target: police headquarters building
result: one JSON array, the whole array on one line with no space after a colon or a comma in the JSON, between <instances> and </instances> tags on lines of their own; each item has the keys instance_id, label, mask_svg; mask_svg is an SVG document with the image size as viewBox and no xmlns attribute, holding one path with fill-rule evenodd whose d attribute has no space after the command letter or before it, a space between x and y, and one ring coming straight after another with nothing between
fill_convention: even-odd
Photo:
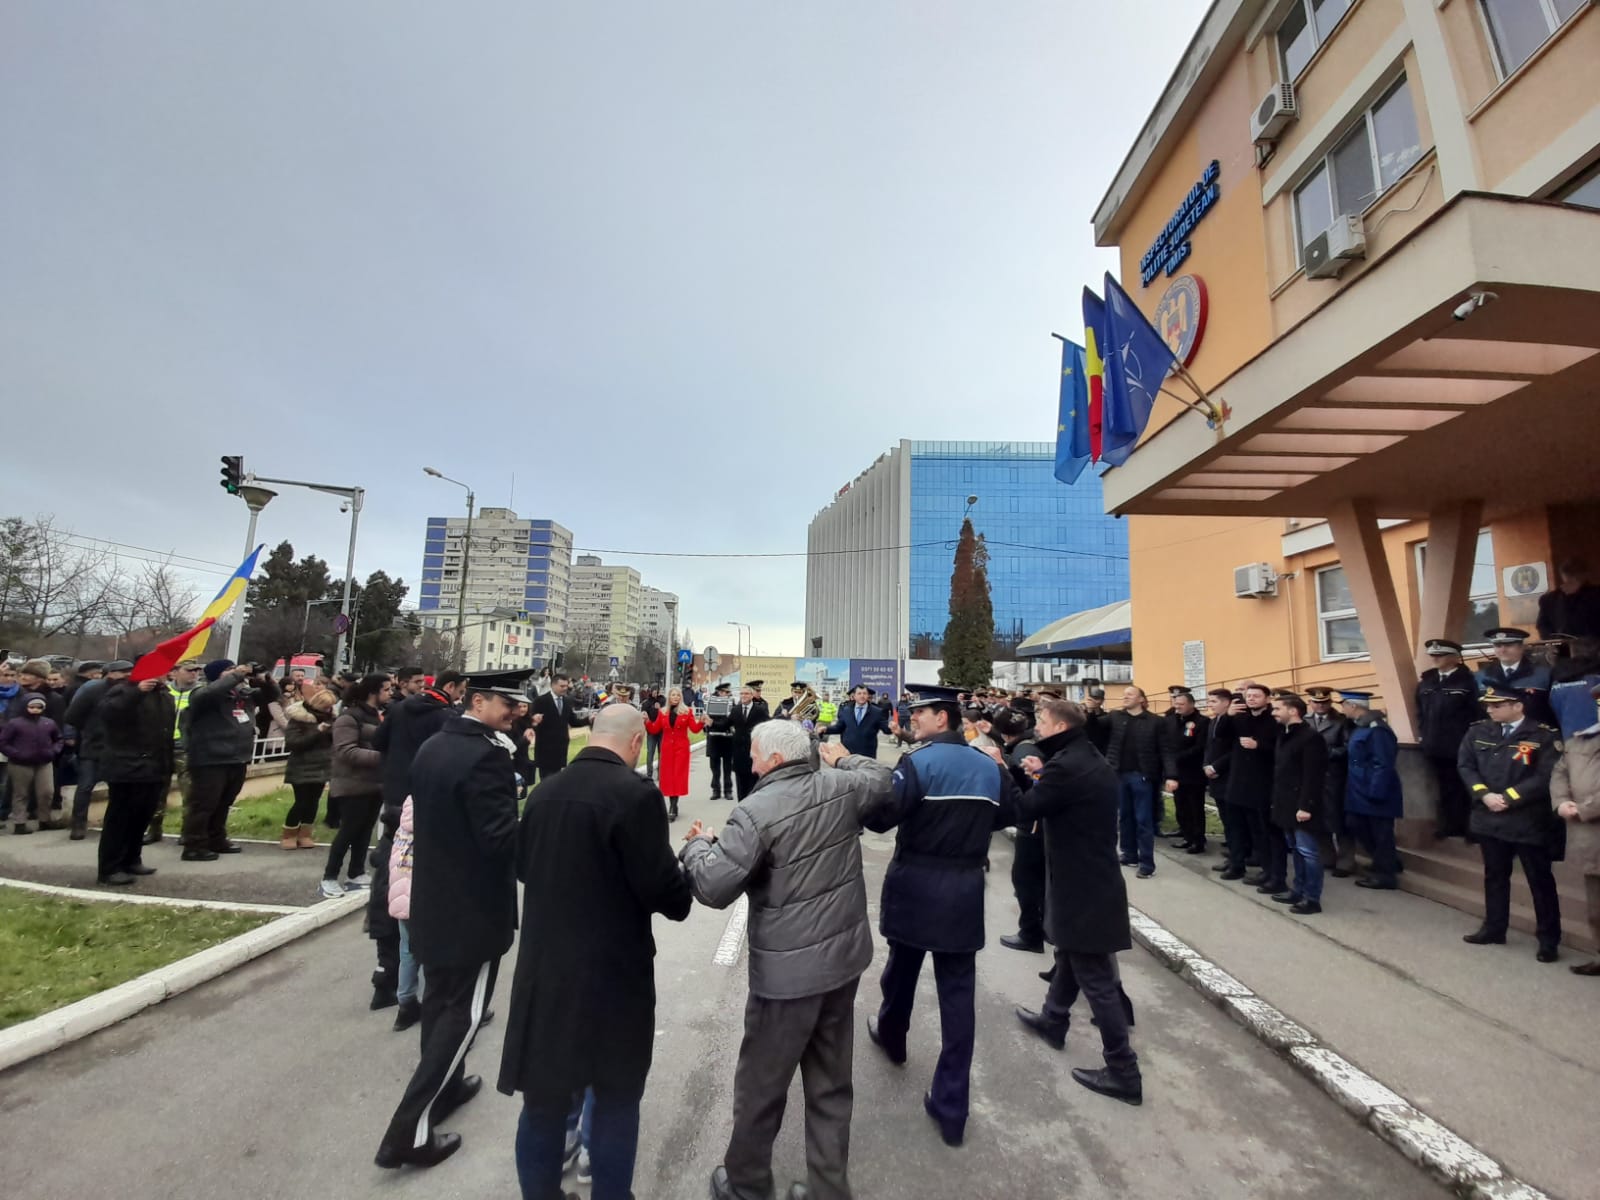
<instances>
[{"instance_id":1,"label":"police headquarters building","mask_svg":"<svg viewBox=\"0 0 1600 1200\"><path fill-rule=\"evenodd\" d=\"M1128 598L1126 523L1106 515L1099 479L1089 472L1070 488L1055 479L1053 443L901 441L842 489L812 521L808 533L806 633L822 637L825 656L935 661L946 626L954 553L964 514L985 538L989 555L988 575L1001 657L1030 634L1067 614Z\"/></svg>"},{"instance_id":2,"label":"police headquarters building","mask_svg":"<svg viewBox=\"0 0 1600 1200\"><path fill-rule=\"evenodd\" d=\"M1137 450L1102 479L1108 510L1128 515L1135 676L1148 681L1263 682L1272 687L1373 686L1403 744L1416 740L1413 698L1428 636L1480 645L1494 624L1533 626L1538 596L1555 584L1555 565L1570 556L1600 562L1600 257L1600 6L1576 0L1216 0L1094 215L1096 243L1120 250L1124 285L1227 415L1220 428L1163 397ZM1407 771L1409 832L1432 823L1432 778Z\"/></svg>"}]
</instances>

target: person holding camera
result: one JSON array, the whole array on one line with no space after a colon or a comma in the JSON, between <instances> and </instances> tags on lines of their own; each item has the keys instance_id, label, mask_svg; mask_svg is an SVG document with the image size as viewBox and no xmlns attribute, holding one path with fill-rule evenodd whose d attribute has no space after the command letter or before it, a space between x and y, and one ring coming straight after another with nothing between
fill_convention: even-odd
<instances>
[{"instance_id":1,"label":"person holding camera","mask_svg":"<svg viewBox=\"0 0 1600 1200\"><path fill-rule=\"evenodd\" d=\"M221 659L208 662L202 670L206 683L195 690L184 713L184 739L188 755L190 789L185 801L182 861L215 861L221 853L240 853L241 847L226 837L227 814L243 786L256 739L256 697L245 680L256 671L254 666Z\"/></svg>"}]
</instances>

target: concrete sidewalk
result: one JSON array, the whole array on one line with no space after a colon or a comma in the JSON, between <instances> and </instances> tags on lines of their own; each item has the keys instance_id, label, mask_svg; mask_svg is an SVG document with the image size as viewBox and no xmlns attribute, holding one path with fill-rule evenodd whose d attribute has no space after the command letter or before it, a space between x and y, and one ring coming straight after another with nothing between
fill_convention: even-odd
<instances>
[{"instance_id":1,"label":"concrete sidewalk","mask_svg":"<svg viewBox=\"0 0 1600 1200\"><path fill-rule=\"evenodd\" d=\"M1573 1199L1600 1193L1600 1153L1593 1135L1594 1101L1600 1094L1600 1041L1592 1034L1600 990L1596 980L1574 976L1564 968L1586 957L1565 951L1560 965L1537 964L1533 939L1513 931L1506 946L1474 947L1459 940L1476 926L1475 919L1413 894L1357 889L1353 880L1327 880L1323 914L1300 919L1252 889L1221 881L1209 868L1217 859L1161 850L1157 875L1141 882L1129 874L1129 901L1355 1063L1534 1185Z\"/></svg>"}]
</instances>

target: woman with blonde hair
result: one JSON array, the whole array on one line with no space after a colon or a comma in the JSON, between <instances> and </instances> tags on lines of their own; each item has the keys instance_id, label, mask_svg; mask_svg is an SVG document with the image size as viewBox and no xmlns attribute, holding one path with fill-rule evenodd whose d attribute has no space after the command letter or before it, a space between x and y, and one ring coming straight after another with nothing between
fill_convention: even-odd
<instances>
[{"instance_id":1,"label":"woman with blonde hair","mask_svg":"<svg viewBox=\"0 0 1600 1200\"><path fill-rule=\"evenodd\" d=\"M696 717L692 709L685 707L681 690L673 687L668 694L667 701L655 718L646 724L647 732L661 737L659 788L669 805L669 820L677 820L679 800L687 794L690 774L690 734L703 732L704 726Z\"/></svg>"},{"instance_id":2,"label":"woman with blonde hair","mask_svg":"<svg viewBox=\"0 0 1600 1200\"><path fill-rule=\"evenodd\" d=\"M335 698L330 691L307 687L304 699L293 700L285 710L285 747L288 753L283 781L292 789L294 801L285 819L279 847L285 850L314 848L314 826L322 794L331 776L333 751L332 738Z\"/></svg>"}]
</instances>

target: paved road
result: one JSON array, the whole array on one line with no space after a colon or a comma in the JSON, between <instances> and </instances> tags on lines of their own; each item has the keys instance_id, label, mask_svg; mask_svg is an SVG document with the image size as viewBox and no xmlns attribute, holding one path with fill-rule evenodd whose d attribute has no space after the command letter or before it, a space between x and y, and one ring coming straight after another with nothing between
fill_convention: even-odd
<instances>
[{"instance_id":1,"label":"paved road","mask_svg":"<svg viewBox=\"0 0 1600 1200\"><path fill-rule=\"evenodd\" d=\"M390 1014L365 1010L371 953L356 922L349 920L47 1058L0 1076L0 1142L8 1198L48 1200L77 1195L213 1200L220 1193L262 1200L420 1196L435 1198L514 1195L515 1100L488 1091L454 1119L467 1144L454 1159L430 1172L379 1172L370 1162L376 1143L414 1059L415 1035L389 1032ZM1141 950L1124 956L1125 983L1139 1010L1136 1044L1145 1068L1147 1104L1136 1110L1087 1093L1070 1080L1068 1066L1098 1064L1098 1039L1083 1013L1062 1055L1050 1051L1015 1025L1011 1007L1040 1000L1039 958L998 948L1013 912L1006 876L1010 844L998 838L988 904L991 947L980 956L975 1107L964 1149L942 1146L919 1104L937 1047L937 1012L930 979L919 992L909 1067L894 1069L866 1041L864 1020L882 958L865 979L858 1017L853 1179L861 1197L1005 1196L1017 1200L1131 1196L1344 1200L1350 1196L1437 1197L1445 1194ZM684 925L658 922L658 1053L648 1092L636 1187L641 1200L701 1198L730 1130L732 1072L744 994L744 962L731 970L711 963L726 915L698 908ZM780 1181L804 1176L797 1087L775 1160ZM502 1022L482 1034L468 1065L491 1078L498 1061ZM868 836L869 888L876 895L892 842ZM693 798L685 815L720 819L727 806Z\"/></svg>"}]
</instances>

